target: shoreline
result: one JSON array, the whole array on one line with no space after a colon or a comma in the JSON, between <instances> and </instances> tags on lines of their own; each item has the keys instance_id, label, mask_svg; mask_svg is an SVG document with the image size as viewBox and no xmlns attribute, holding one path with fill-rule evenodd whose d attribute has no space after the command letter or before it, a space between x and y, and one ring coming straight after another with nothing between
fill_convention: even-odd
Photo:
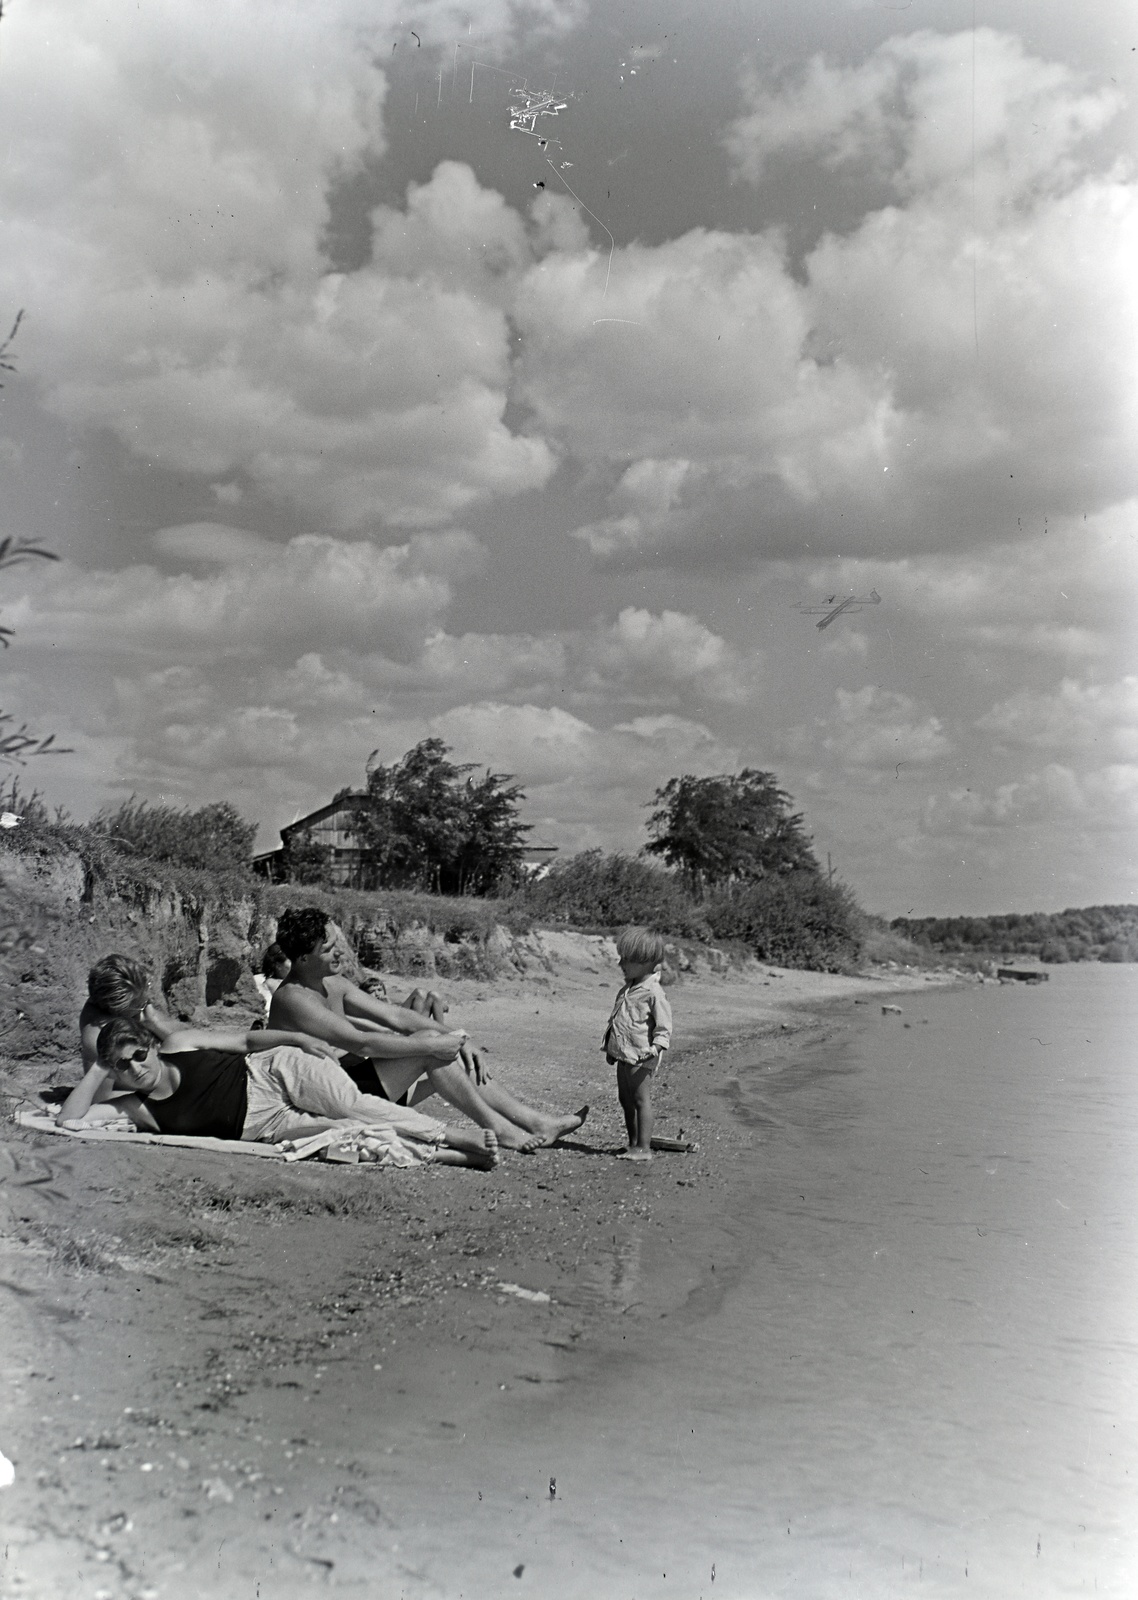
<instances>
[{"instance_id":1,"label":"shoreline","mask_svg":"<svg viewBox=\"0 0 1138 1600\"><path fill-rule=\"evenodd\" d=\"M730 1244L718 1219L731 1213L732 1154L755 1138L732 1118L728 1089L732 1065L760 1044L776 1071L811 1037L854 1022L853 1002L954 983L952 975L838 976L764 969L751 977L691 975L673 987L678 1046L660 1084L658 1131L697 1137L699 1150L633 1169L610 1158L624 1139L611 1073L596 1046L615 984L603 965L493 992L474 980L447 985L456 1018L494 1046L491 1063L521 1095L548 1107L592 1101L590 1121L563 1145L482 1173L436 1167L407 1173L240 1161L208 1153L62 1141L8 1127L3 1285L7 1419L0 1447L16 1464L16 1485L5 1491L7 1580L14 1594L159 1600L300 1593L318 1576L347 1593L444 1594L462 1564L502 1562L528 1495L550 1495L531 1463L523 1490L513 1483L551 1416L590 1418L590 1375L621 1361L625 1330L669 1321L730 1281ZM25 1063L25 1086L49 1075Z\"/></svg>"}]
</instances>

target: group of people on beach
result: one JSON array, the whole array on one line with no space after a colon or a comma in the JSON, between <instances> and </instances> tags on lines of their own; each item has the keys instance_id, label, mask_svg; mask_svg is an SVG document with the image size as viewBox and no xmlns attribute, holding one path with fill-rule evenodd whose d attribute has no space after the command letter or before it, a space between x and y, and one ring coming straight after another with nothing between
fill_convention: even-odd
<instances>
[{"instance_id":1,"label":"group of people on beach","mask_svg":"<svg viewBox=\"0 0 1138 1600\"><path fill-rule=\"evenodd\" d=\"M556 1116L533 1109L490 1076L482 1052L465 1031L445 1024L446 1004L435 991L414 988L403 1004L393 1004L352 982L340 969L345 937L323 909L287 908L262 966L268 1007L263 1026L241 1029L198 1028L172 1018L154 1005L146 969L130 957L112 953L92 966L79 1023L84 1074L60 1106L59 1121L65 1127L119 1126L165 1135L202 1136L279 1144L338 1129L379 1132L387 1164L405 1166L427 1161L492 1169L504 1150L528 1152L553 1144L582 1126L590 1108ZM618 1093L628 1134L627 1160L651 1160L653 1078L671 1041L671 1012L659 978L666 946L661 936L645 928L627 928L616 941L623 981L606 1027L602 1049L617 1071ZM448 1124L415 1108L435 1094L464 1115L473 1127Z\"/></svg>"}]
</instances>

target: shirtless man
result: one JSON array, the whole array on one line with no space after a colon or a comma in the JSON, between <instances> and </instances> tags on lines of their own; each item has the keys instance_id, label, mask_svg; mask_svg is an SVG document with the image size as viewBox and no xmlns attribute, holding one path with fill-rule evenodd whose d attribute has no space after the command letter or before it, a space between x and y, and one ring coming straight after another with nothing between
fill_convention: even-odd
<instances>
[{"instance_id":1,"label":"shirtless man","mask_svg":"<svg viewBox=\"0 0 1138 1600\"><path fill-rule=\"evenodd\" d=\"M583 1124L589 1108L557 1118L531 1109L489 1078L479 1053L463 1031L449 1031L427 1015L375 999L338 973L339 930L319 908L288 908L281 916L276 940L292 964L289 974L273 995L269 1027L305 1031L344 1051L340 1064L360 1089L392 1101L415 1105L436 1093L480 1126L495 1132L501 1148L528 1152L554 1142Z\"/></svg>"}]
</instances>

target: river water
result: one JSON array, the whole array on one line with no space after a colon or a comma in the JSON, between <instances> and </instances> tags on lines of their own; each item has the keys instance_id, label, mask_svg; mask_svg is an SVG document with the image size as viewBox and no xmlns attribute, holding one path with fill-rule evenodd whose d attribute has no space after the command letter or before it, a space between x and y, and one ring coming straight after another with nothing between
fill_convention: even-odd
<instances>
[{"instance_id":1,"label":"river water","mask_svg":"<svg viewBox=\"0 0 1138 1600\"><path fill-rule=\"evenodd\" d=\"M547 1596L833 1597L1103 1595L1128 1600L1138 1592L1138 966L1054 967L1045 986L980 986L899 996L903 1016L849 1010L847 1031L782 1063L733 1066L727 1091L734 1126L750 1132L725 1211L693 1263L691 1241L634 1238L622 1247L626 1293L644 1296L623 1345L581 1391L538 1402L510 1452L519 1472L558 1460L563 1491L557 1507L522 1512L512 1529L534 1592ZM658 1317L646 1282L667 1269L690 1275L684 1304Z\"/></svg>"}]
</instances>

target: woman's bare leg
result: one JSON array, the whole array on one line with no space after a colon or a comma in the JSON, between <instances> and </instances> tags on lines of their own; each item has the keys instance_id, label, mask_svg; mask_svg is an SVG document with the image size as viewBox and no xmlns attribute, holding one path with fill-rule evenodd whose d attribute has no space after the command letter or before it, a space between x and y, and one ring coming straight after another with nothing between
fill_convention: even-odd
<instances>
[{"instance_id":1,"label":"woman's bare leg","mask_svg":"<svg viewBox=\"0 0 1138 1600\"><path fill-rule=\"evenodd\" d=\"M436 1150L433 1164L440 1164L487 1170L491 1170L499 1164L496 1153L493 1157L445 1148Z\"/></svg>"},{"instance_id":2,"label":"woman's bare leg","mask_svg":"<svg viewBox=\"0 0 1138 1600\"><path fill-rule=\"evenodd\" d=\"M410 1009L441 1024L445 1015L449 1010L449 1005L437 991L420 989L416 987L407 997L403 1004L404 1008Z\"/></svg>"}]
</instances>

